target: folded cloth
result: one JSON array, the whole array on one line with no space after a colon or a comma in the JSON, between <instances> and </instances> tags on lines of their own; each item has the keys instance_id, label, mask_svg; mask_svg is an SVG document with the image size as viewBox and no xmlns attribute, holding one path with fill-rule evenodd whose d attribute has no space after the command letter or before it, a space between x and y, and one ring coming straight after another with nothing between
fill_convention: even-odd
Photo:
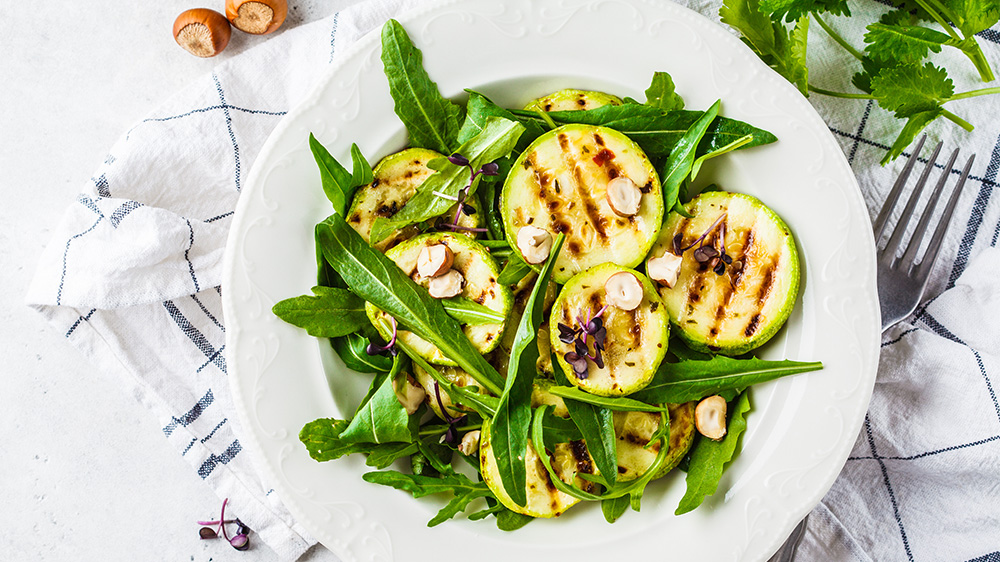
<instances>
[{"instance_id":1,"label":"folded cloth","mask_svg":"<svg viewBox=\"0 0 1000 562\"><path fill-rule=\"evenodd\" d=\"M119 374L131 393L159 419L164 434L220 497L229 497L243 520L284 560L294 560L315 542L293 519L245 454L227 381L221 300L222 256L234 208L246 174L275 124L309 90L322 69L358 37L416 5L420 0L370 0L319 21L282 34L223 64L133 126L114 147L63 219L42 258L26 300L103 370ZM1000 205L993 196L1000 157L995 97L962 100L962 116L980 127L968 134L947 123L933 124L931 136L980 155L933 275L930 296L948 290L917 314L913 322L888 332L871 411L842 477L810 518L801 560L909 560L966 559L986 553L999 525L992 504L998 492L995 475L1000 413L990 379L998 371L988 342L998 340L989 319L996 318L995 251ZM810 100L827 121L856 172L873 215L909 153L885 169L877 164L901 123L869 102L812 96ZM810 43L812 72L828 88L851 92L850 76L857 62L831 41ZM857 16L844 23L846 35L860 38L862 21L873 21L885 6L872 2L851 8ZM994 28L979 40L994 68L1000 68L1000 34ZM720 2L693 0L684 4L717 21Z\"/></svg>"}]
</instances>

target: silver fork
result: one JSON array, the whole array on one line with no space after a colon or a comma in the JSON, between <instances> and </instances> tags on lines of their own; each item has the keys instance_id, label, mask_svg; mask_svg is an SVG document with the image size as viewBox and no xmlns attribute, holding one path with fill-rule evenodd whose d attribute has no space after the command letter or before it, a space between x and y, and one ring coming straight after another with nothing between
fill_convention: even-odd
<instances>
[{"instance_id":1,"label":"silver fork","mask_svg":"<svg viewBox=\"0 0 1000 562\"><path fill-rule=\"evenodd\" d=\"M928 282L930 271L940 250L944 236L976 155L970 156L950 197L938 221L937 226L922 256L917 256L923 239L929 229L932 216L959 152L956 148L944 167L939 179L901 256L900 249L908 226L943 144L939 143L934 149L896 224L884 245L880 244L891 215L899 200L908 178L926 139L926 134L920 140L910 159L902 170L875 221L873 228L877 251L877 281L883 332L911 314L920 302Z\"/></svg>"},{"instance_id":2,"label":"silver fork","mask_svg":"<svg viewBox=\"0 0 1000 562\"><path fill-rule=\"evenodd\" d=\"M903 253L899 255L900 247L908 226L943 144L939 142L919 178L896 224L884 245L880 243L888 223L926 139L924 135L898 177L875 221L873 228L877 254L877 284L881 311L883 332L911 314L920 302L928 281L930 271L937 256L960 194L975 158L975 154L970 156L950 197L929 243L919 260L917 255L935 209L959 152L955 148L945 166ZM806 517L794 528L787 540L767 562L793 562L796 550L805 533Z\"/></svg>"}]
</instances>

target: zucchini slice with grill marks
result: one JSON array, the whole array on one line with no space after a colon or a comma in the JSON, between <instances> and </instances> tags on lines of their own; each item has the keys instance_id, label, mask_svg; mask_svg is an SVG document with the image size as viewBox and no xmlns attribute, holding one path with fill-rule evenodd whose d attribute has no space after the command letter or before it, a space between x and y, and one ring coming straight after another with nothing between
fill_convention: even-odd
<instances>
[{"instance_id":1,"label":"zucchini slice with grill marks","mask_svg":"<svg viewBox=\"0 0 1000 562\"><path fill-rule=\"evenodd\" d=\"M678 334L695 350L731 355L740 355L758 347L772 337L788 318L797 296L800 276L800 265L795 242L789 228L774 212L753 196L728 192L705 192L684 206L695 218L688 219L673 212L668 218L659 239L650 254L650 259L674 250L674 238L679 235L679 249L696 244L683 253L679 278L672 288L660 287L660 294ZM724 239L725 252L733 262L717 270L718 263L697 261L695 251L700 245L711 246L721 251ZM701 242L694 243L715 224L715 226Z\"/></svg>"},{"instance_id":2,"label":"zucchini slice with grill marks","mask_svg":"<svg viewBox=\"0 0 1000 562\"><path fill-rule=\"evenodd\" d=\"M455 418L471 411L464 406L453 404L449 394L443 389L439 389L438 384L432 376L419 366L414 363L413 370L416 381L424 390L426 394L425 402L439 418L446 419L442 412L442 404L450 416ZM480 387L473 377L463 370L457 367L441 366L436 370L446 379L458 387L474 386L479 388L479 394L488 395L488 391ZM440 397L441 404L438 403L438 393Z\"/></svg>"},{"instance_id":3,"label":"zucchini slice with grill marks","mask_svg":"<svg viewBox=\"0 0 1000 562\"><path fill-rule=\"evenodd\" d=\"M501 202L505 231L512 248L517 248L517 234L522 227L529 225L546 230L551 234L565 233L566 239L555 266L553 277L557 283L564 283L581 271L607 261L633 268L641 262L655 241L662 225L663 205L659 178L645 153L623 133L604 127L570 123L541 135L518 156L503 186ZM609 183L618 178L628 178L640 192L638 210L634 215L621 216L612 208L607 196Z\"/></svg>"},{"instance_id":4,"label":"zucchini slice with grill marks","mask_svg":"<svg viewBox=\"0 0 1000 562\"><path fill-rule=\"evenodd\" d=\"M649 383L666 353L670 326L665 308L651 281L644 274L607 262L575 276L564 286L552 308L549 322L552 351L570 383L592 394L607 396L621 396L640 390ZM575 351L573 343L565 343L560 338L559 323L574 329L591 315L597 314L607 303L605 285L609 277L620 272L628 272L636 277L643 289L642 299L635 309L626 311L609 304L601 317L607 332L603 357L604 368L600 368L591 360L587 360L588 371L585 377L576 376L573 368L565 358L566 353ZM589 354L595 353L592 337L587 342Z\"/></svg>"},{"instance_id":5,"label":"zucchini slice with grill marks","mask_svg":"<svg viewBox=\"0 0 1000 562\"><path fill-rule=\"evenodd\" d=\"M463 235L448 233L431 233L415 237L389 250L386 254L401 270L418 284L426 288L431 280L420 276L417 270L417 260L422 248L445 243L454 255L452 268L462 274L464 281L462 292L459 296L470 299L507 318L511 307L512 299L509 289L497 283L498 267L488 250L477 242ZM507 324L507 320L498 324L463 325L464 333L479 352L485 354L497 347ZM432 364L456 366L455 362L446 356L435 346L415 334L400 327L397 337L410 346L422 357ZM366 312L373 325L377 327L382 337L388 340L392 334L387 331L388 315L367 301Z\"/></svg>"},{"instance_id":6,"label":"zucchini slice with grill marks","mask_svg":"<svg viewBox=\"0 0 1000 562\"><path fill-rule=\"evenodd\" d=\"M581 500L560 491L554 486L546 469L542 463L532 442L529 439L525 457L527 503L522 507L513 502L503 487L490 438L490 427L489 420L484 420L481 432L479 456L482 476L484 481L503 505L513 511L534 517L545 518L557 517ZM583 440L556 444L550 458L554 470L561 480L575 485L588 492L596 492L596 485L576 476L582 472L593 474L597 470Z\"/></svg>"},{"instance_id":7,"label":"zucchini slice with grill marks","mask_svg":"<svg viewBox=\"0 0 1000 562\"><path fill-rule=\"evenodd\" d=\"M622 100L616 96L604 92L573 89L563 89L533 100L525 106L526 110L538 109L546 112L594 109L606 105L622 105Z\"/></svg>"},{"instance_id":8,"label":"zucchini slice with grill marks","mask_svg":"<svg viewBox=\"0 0 1000 562\"><path fill-rule=\"evenodd\" d=\"M654 461L660 450L660 443L655 443L647 449L651 437L659 427L661 419L659 413L645 412L627 412L615 411L612 416L617 443L618 480L622 481L631 480L643 474ZM669 438L669 447L666 460L654 478L658 478L666 474L678 464L690 448L695 436L694 414L695 402L680 404L668 404L670 429Z\"/></svg>"},{"instance_id":9,"label":"zucchini slice with grill marks","mask_svg":"<svg viewBox=\"0 0 1000 562\"><path fill-rule=\"evenodd\" d=\"M422 148L410 148L390 155L380 160L373 170L374 179L371 183L358 189L347 214L347 221L365 240L369 242L372 225L377 217L391 218L408 202L422 182L435 171L427 167L427 163L433 159L443 157L438 152ZM415 224L396 231L374 246L383 252L406 240L419 234L419 229ZM459 225L466 227L478 227L478 216L461 214Z\"/></svg>"}]
</instances>

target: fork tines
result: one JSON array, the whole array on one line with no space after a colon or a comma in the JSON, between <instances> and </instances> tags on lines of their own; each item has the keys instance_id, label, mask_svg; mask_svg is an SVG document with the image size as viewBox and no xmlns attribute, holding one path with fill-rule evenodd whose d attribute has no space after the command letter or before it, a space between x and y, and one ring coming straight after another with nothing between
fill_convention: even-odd
<instances>
[{"instance_id":1,"label":"fork tines","mask_svg":"<svg viewBox=\"0 0 1000 562\"><path fill-rule=\"evenodd\" d=\"M903 238L921 195L941 150L943 143L939 142L933 151L884 247L879 250L879 261L894 269L898 266L908 268L910 274L919 279L926 276L938 253L946 230L976 155L970 156L950 197L924 254L919 260L917 254L945 184L952 171L959 152L957 147L951 154L924 209L902 256L897 255ZM911 157L902 170L875 221L873 228L877 248L891 216L926 139L925 134L919 141Z\"/></svg>"}]
</instances>

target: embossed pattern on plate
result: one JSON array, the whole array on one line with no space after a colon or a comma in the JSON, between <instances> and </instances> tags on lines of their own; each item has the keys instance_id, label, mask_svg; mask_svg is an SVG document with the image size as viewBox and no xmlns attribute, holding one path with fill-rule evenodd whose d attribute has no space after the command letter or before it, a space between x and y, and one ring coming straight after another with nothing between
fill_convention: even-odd
<instances>
[{"instance_id":1,"label":"embossed pattern on plate","mask_svg":"<svg viewBox=\"0 0 1000 562\"><path fill-rule=\"evenodd\" d=\"M479 90L502 104L515 106L560 87L600 89L640 99L654 70L670 71L689 108L704 108L721 97L724 114L775 132L780 142L712 161L701 174L730 190L755 194L783 216L796 234L803 261L802 297L786 328L761 353L766 357L824 361L825 370L757 386L742 453L728 470L716 495L693 513L677 518L672 513L684 491L683 474L673 474L649 486L641 513L628 513L615 526L605 523L597 506L579 506L555 521L538 521L515 533L503 533L490 524L458 519L429 530L425 524L443 504L440 498L413 499L402 492L364 483L359 476L370 469L358 457L317 464L296 439L301 426L318 417L341 417L363 393L366 379L346 371L330 348L269 314L274 301L308 292L315 278L312 226L330 212L306 141L311 131L342 161L349 161L349 144L355 141L372 161L402 147L405 133L394 114L378 57L378 34L365 36L336 62L314 92L277 127L255 163L241 197L228 244L223 297L227 327L227 366L246 442L264 474L302 525L344 560L426 560L446 552L473 552L478 560L534 559L571 560L658 554L672 558L723 561L763 561L834 483L860 427L875 379L879 328L872 239L865 207L850 168L819 116L790 85L767 68L725 29L695 13L669 2L608 0L450 0L399 18L423 52L425 65L445 95L461 97L464 87Z\"/></svg>"}]
</instances>

